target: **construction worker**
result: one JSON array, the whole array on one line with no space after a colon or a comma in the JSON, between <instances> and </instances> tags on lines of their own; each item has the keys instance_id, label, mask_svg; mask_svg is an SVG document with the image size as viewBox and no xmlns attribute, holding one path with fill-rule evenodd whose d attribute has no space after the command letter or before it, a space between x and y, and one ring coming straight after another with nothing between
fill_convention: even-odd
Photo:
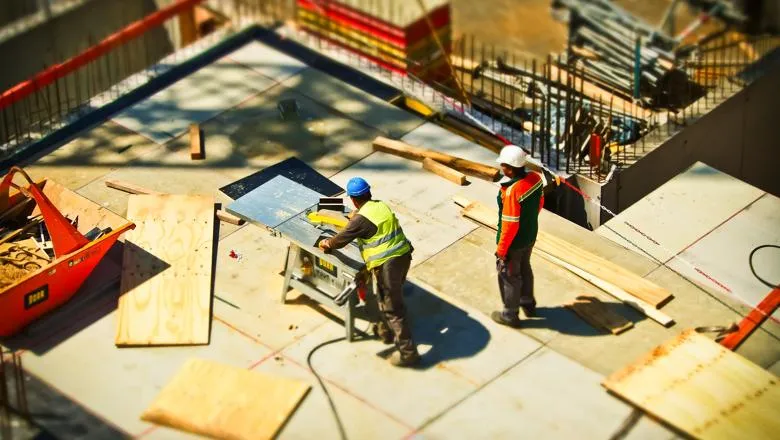
<instances>
[{"instance_id":1,"label":"construction worker","mask_svg":"<svg viewBox=\"0 0 780 440\"><path fill-rule=\"evenodd\" d=\"M526 317L534 316L536 303L534 296L534 282L530 259L538 231L538 216L544 204L543 179L540 174L526 170L525 166L529 157L519 146L509 145L502 149L497 160L505 177L500 182L500 188L498 196L498 223L496 261L499 287L504 308L491 314L491 318L500 324L517 328L521 323L518 309L522 308Z\"/></svg>"},{"instance_id":2,"label":"construction worker","mask_svg":"<svg viewBox=\"0 0 780 440\"><path fill-rule=\"evenodd\" d=\"M403 231L395 215L384 202L372 199L369 183L362 178L356 177L349 180L347 187L347 193L357 211L343 230L332 238L321 241L319 247L325 252L344 247L353 240L357 241L367 268L373 275L382 318L377 325L377 333L385 343L395 343L398 351L391 356L390 361L395 366L413 366L421 360L415 344L412 339L403 298L403 286L411 264L413 248Z\"/></svg>"}]
</instances>

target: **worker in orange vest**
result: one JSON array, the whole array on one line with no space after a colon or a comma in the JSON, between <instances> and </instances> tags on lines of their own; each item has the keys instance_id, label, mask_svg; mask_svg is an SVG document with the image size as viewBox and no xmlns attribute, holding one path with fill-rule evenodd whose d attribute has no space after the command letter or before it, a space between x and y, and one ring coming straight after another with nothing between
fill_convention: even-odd
<instances>
[{"instance_id":1,"label":"worker in orange vest","mask_svg":"<svg viewBox=\"0 0 780 440\"><path fill-rule=\"evenodd\" d=\"M538 231L538 216L544 204L543 179L539 173L526 170L525 166L529 157L519 146L507 145L501 151L497 160L505 177L500 182L501 187L497 198L498 204L498 223L496 261L499 286L504 307L502 311L494 311L490 317L499 324L515 327L520 326L519 309L522 308L526 317L534 316L536 303L534 296L534 282L530 259Z\"/></svg>"}]
</instances>

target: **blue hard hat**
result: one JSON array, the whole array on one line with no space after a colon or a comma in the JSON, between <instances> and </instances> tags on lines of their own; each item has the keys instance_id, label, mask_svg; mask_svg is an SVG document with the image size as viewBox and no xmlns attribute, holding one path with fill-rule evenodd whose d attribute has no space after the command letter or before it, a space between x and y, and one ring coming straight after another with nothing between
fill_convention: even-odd
<instances>
[{"instance_id":1,"label":"blue hard hat","mask_svg":"<svg viewBox=\"0 0 780 440\"><path fill-rule=\"evenodd\" d=\"M359 196L363 195L369 192L370 188L369 184L361 177L353 177L348 181L347 186L347 194L352 197Z\"/></svg>"}]
</instances>

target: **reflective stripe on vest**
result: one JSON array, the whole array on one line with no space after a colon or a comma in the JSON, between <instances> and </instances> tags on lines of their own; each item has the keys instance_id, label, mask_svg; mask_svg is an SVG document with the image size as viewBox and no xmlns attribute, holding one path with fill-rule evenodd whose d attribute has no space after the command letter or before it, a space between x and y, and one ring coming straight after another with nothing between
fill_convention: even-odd
<instances>
[{"instance_id":1,"label":"reflective stripe on vest","mask_svg":"<svg viewBox=\"0 0 780 440\"><path fill-rule=\"evenodd\" d=\"M365 240L361 239L357 240L360 247L362 256L369 270L379 266L393 257L402 256L411 250L410 245L403 232L396 217L387 205L380 201L369 201L357 212L373 223L377 228L375 235Z\"/></svg>"}]
</instances>

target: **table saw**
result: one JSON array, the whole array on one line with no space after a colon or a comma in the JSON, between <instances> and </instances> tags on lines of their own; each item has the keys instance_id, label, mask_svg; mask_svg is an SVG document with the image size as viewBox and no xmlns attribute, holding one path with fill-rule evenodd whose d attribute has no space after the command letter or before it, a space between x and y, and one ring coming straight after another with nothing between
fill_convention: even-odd
<instances>
[{"instance_id":1,"label":"table saw","mask_svg":"<svg viewBox=\"0 0 780 440\"><path fill-rule=\"evenodd\" d=\"M344 320L347 340L352 342L354 333L354 320L360 307L356 292L361 288L370 288L369 278L360 251L354 242L341 249L325 254L317 246L321 240L335 235L339 231L334 225L324 222L311 221L310 214L317 211L323 195L312 190L283 176L277 176L237 199L226 207L227 211L255 225L266 228L274 235L289 241L284 269L284 281L281 301L286 302L286 296L290 289L294 289L339 313ZM333 199L327 199L331 205Z\"/></svg>"}]
</instances>

